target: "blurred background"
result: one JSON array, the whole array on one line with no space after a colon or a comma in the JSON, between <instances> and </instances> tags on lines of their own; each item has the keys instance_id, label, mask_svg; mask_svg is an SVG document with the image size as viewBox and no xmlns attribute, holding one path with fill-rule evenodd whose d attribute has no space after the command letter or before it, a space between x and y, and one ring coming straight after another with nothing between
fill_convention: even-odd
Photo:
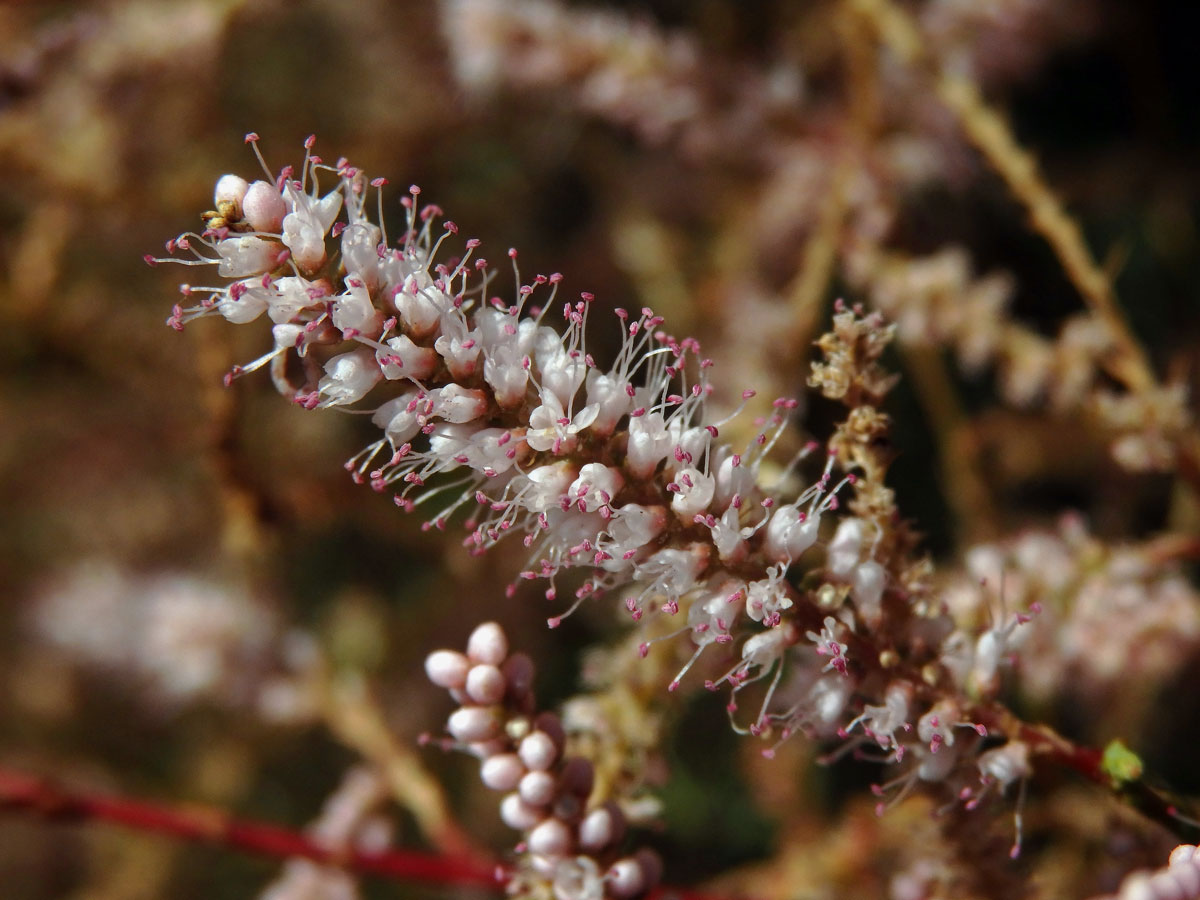
<instances>
[{"instance_id":1,"label":"blurred background","mask_svg":"<svg viewBox=\"0 0 1200 900\"><path fill-rule=\"evenodd\" d=\"M551 636L537 591L505 602L502 587L521 564L520 547L475 559L349 479L340 465L369 439L358 416L305 412L279 399L265 376L221 386L225 371L266 351L266 338L206 318L178 335L163 324L189 271L143 264L169 237L198 226L220 173L259 174L243 134L255 130L270 167L299 162L309 133L328 160L344 156L400 191L413 181L495 259L519 246L523 273L563 271L568 291L592 291L605 306L650 306L705 345L727 397L803 393L808 351L838 296L875 305L901 323L892 484L936 562L952 573L968 547L1081 513L1097 547L1196 531L1196 503L1170 451L1186 406L1125 428L1096 415L1089 396L1120 385L1089 361L1087 337L1065 328L1087 307L1046 242L931 88L930 66L976 86L1036 158L1114 282L1125 313L1162 383L1195 388L1200 313L1197 8L1191 3L1060 0L933 0L899 5L924 38L924 61L908 62L845 3L730 0L586 3L330 0L0 3L0 764L100 790L223 808L301 828L360 758L408 767L418 732L439 729L445 701L425 684L419 662L431 648L460 645L471 622L497 618L540 664L540 694L549 706L581 690L590 646L620 640L614 611L589 608ZM780 848L810 840L809 872L779 896L899 896L894 881L927 809L898 810L880 823L802 749L772 767L737 746L718 704L702 698L666 711L670 737L659 748L669 878L685 882L782 859ZM0 894L12 899L257 897L278 874L279 865L143 835L0 814ZM1200 790L1189 741L1197 738L1195 619L1194 572L1183 565L1177 640L1159 655L1151 679L1094 719L1063 712L1071 695L1046 686L1030 708L1096 742L1130 730L1179 789ZM1099 888L1104 852L1161 862L1162 839L1104 818L1068 841L1052 867L1064 897ZM510 844L487 798L452 787L450 802L480 846ZM439 846L419 814L407 808L388 816L399 844ZM418 763L449 784L471 772L466 762L423 751ZM1041 821L1048 836L1086 802L1065 788ZM827 437L835 412L811 402L804 433ZM1114 432L1136 432L1135 465L1111 453ZM867 846L877 862L856 876L836 868ZM364 897L449 894L374 883ZM1028 357L1004 347L1009 322L1032 342ZM835 820L840 850L818 836Z\"/></svg>"}]
</instances>

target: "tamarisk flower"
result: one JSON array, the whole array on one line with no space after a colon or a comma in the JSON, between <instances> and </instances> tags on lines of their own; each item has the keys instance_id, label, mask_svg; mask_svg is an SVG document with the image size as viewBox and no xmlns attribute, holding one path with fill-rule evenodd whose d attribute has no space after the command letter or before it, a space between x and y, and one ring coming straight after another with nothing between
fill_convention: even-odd
<instances>
[{"instance_id":1,"label":"tamarisk flower","mask_svg":"<svg viewBox=\"0 0 1200 900\"><path fill-rule=\"evenodd\" d=\"M498 623L485 623L472 630L464 653L441 649L427 656L425 668L432 683L447 689L460 706L448 717L446 749L460 749L480 759L480 778L489 789L505 792L499 807L503 822L524 834L519 849L524 867L509 884L510 894L529 895L529 880L550 883L557 900L631 900L653 889L662 867L654 853L646 850L623 856L619 849L626 830L626 817L615 802L589 806L595 775L591 761L564 755L565 733L560 719L552 713L537 713L532 687L534 665L525 654L509 654L508 639Z\"/></svg>"},{"instance_id":2,"label":"tamarisk flower","mask_svg":"<svg viewBox=\"0 0 1200 900\"><path fill-rule=\"evenodd\" d=\"M562 333L547 324L562 277L538 275L523 284L510 249L517 286L511 303L491 294L495 280L473 239L464 242L462 256L441 261L441 249L459 230L434 206L421 206L415 186L403 200L407 228L393 247L369 213L382 202L383 179L371 180L343 159L331 166L315 155L310 137L302 166L251 183L231 174L219 179L205 229L169 240L170 261L217 269L214 284L182 288L191 305L176 305L168 324L178 329L198 317L219 315L238 325L269 319L274 349L229 373L228 380L269 365L280 390L306 409L366 404L382 434L347 463L350 473L408 510L435 504L424 526L442 528L455 510L469 508L467 547L482 552L510 533L519 535L530 554L521 579L546 579L553 600L557 573L576 566L592 570L566 611L549 619L552 627L586 598L619 588L631 618L682 615L699 649L729 639L739 619L775 629L793 603L787 571L816 545L822 516L838 507L838 493L854 476L833 485L830 465L793 502L778 503L759 488L759 467L783 431L795 401L781 398L753 444L739 453L719 441L719 427L706 413L709 366L695 339L670 336L652 310L616 311L622 341L611 366L601 367L586 347L586 329L594 298L588 293L561 305ZM745 656L740 675L773 666L799 637L770 640Z\"/></svg>"},{"instance_id":3,"label":"tamarisk flower","mask_svg":"<svg viewBox=\"0 0 1200 900\"><path fill-rule=\"evenodd\" d=\"M236 175L220 178L204 231L168 241L174 262L217 269L213 285L183 287L191 306L177 305L168 321L175 329L200 316L221 316L238 325L269 319L274 349L229 373L229 379L268 365L278 389L306 409L358 406L382 434L345 464L351 474L408 511L430 504L424 527L443 529L452 513L467 509L468 550L481 553L511 533L530 554L518 580L545 580L547 601L557 601L557 576L574 567L588 572L563 611L548 618L552 628L588 598L616 591L632 621L666 620L648 642L687 636L696 648L667 686L673 691L709 648L732 646L733 665L706 687L730 686L730 720L739 732L785 739L799 730L855 749L870 741L892 761L914 760L905 780L947 781L974 775L981 741L951 740L949 728L977 725L965 697L989 701L998 689L997 667L1018 622L1005 620L979 638L955 627L913 574L876 448L888 420L875 406L895 381L877 362L895 330L878 315L837 304L832 330L817 343L826 361L814 364L810 384L849 408L815 481L784 495L818 445L810 442L782 470L773 488L763 487L763 465L784 433L796 401L781 397L746 448L725 444L708 409L710 363L694 339L672 337L652 310L615 311L622 341L611 364L603 367L586 347L592 295L557 304L560 274L521 279L515 250L508 251L517 285L510 301L495 295L496 277L471 239L452 257L459 229L413 187L403 199L405 230L393 245L382 228L383 179L370 180L344 159L331 166L313 154L309 138L303 164L250 184ZM464 703L447 726L456 740L487 760L509 754L496 748L513 716L505 651L438 657L430 675ZM509 823L523 830L545 877L556 877L580 840L569 817L534 818L536 792L505 801ZM749 724L737 723L739 698L753 684L762 698ZM962 706L954 721L920 728L930 710ZM587 864L575 863L577 883L597 883ZM561 332L548 324L555 305L562 312ZM547 771L522 760L522 776ZM852 494L850 516L842 509L843 494ZM835 531L826 549L822 529Z\"/></svg>"}]
</instances>

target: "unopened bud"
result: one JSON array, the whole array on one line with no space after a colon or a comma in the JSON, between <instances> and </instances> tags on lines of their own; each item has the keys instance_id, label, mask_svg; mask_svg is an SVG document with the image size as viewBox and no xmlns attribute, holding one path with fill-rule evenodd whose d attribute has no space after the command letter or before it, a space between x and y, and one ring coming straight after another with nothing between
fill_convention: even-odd
<instances>
[{"instance_id":1,"label":"unopened bud","mask_svg":"<svg viewBox=\"0 0 1200 900\"><path fill-rule=\"evenodd\" d=\"M447 729L458 741L469 742L484 741L494 736L499 730L500 724L494 707L461 707L451 714L447 723Z\"/></svg>"},{"instance_id":2,"label":"unopened bud","mask_svg":"<svg viewBox=\"0 0 1200 900\"><path fill-rule=\"evenodd\" d=\"M507 686L506 679L496 666L488 664L472 666L466 677L466 693L474 702L485 705L498 703L503 699Z\"/></svg>"},{"instance_id":3,"label":"unopened bud","mask_svg":"<svg viewBox=\"0 0 1200 900\"><path fill-rule=\"evenodd\" d=\"M499 666L503 663L508 652L508 644L506 636L501 626L493 622L478 625L468 638L467 649L467 655L472 662Z\"/></svg>"},{"instance_id":4,"label":"unopened bud","mask_svg":"<svg viewBox=\"0 0 1200 900\"><path fill-rule=\"evenodd\" d=\"M440 687L448 689L462 689L465 685L470 665L467 657L457 651L445 650L441 650L431 653L425 660L425 671L431 682Z\"/></svg>"},{"instance_id":5,"label":"unopened bud","mask_svg":"<svg viewBox=\"0 0 1200 900\"><path fill-rule=\"evenodd\" d=\"M516 754L507 753L491 756L483 761L480 771L481 780L488 787L494 790L510 791L516 788L526 773L526 769Z\"/></svg>"}]
</instances>

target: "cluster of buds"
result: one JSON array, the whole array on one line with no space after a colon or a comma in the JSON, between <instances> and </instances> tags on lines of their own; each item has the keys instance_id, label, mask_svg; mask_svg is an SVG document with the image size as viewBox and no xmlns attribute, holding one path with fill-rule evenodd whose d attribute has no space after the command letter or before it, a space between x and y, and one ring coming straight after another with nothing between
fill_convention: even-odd
<instances>
[{"instance_id":1,"label":"cluster of buds","mask_svg":"<svg viewBox=\"0 0 1200 900\"><path fill-rule=\"evenodd\" d=\"M1200 896L1200 847L1185 844L1177 846L1170 855L1167 866L1154 872L1136 872L1125 879L1116 893L1095 898L1093 900L1198 900Z\"/></svg>"},{"instance_id":2,"label":"cluster of buds","mask_svg":"<svg viewBox=\"0 0 1200 900\"><path fill-rule=\"evenodd\" d=\"M559 718L551 713L537 713L532 688L534 667L527 655L510 653L506 636L499 624L486 623L476 627L467 640L466 653L442 649L429 655L424 666L431 682L448 690L459 706L448 718L446 747L469 752L480 760L480 778L489 789L505 792L499 807L503 822L524 834L518 848L527 867L512 880L511 891L519 894L527 889L526 878L550 883L557 900L630 900L646 893L657 884L661 868L658 858L648 849L624 856L619 849L626 830L626 817L615 802L588 805L594 786L594 768L588 759L564 755L565 733Z\"/></svg>"}]
</instances>

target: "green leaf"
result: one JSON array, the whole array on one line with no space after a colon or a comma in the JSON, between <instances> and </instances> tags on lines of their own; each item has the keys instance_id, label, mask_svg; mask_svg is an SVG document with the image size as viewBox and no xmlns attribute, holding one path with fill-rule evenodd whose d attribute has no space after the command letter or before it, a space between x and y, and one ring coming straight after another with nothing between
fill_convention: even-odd
<instances>
[{"instance_id":1,"label":"green leaf","mask_svg":"<svg viewBox=\"0 0 1200 900\"><path fill-rule=\"evenodd\" d=\"M1141 758L1122 743L1118 738L1108 744L1103 753L1101 764L1102 768L1117 787L1139 780L1143 776L1144 768Z\"/></svg>"}]
</instances>

